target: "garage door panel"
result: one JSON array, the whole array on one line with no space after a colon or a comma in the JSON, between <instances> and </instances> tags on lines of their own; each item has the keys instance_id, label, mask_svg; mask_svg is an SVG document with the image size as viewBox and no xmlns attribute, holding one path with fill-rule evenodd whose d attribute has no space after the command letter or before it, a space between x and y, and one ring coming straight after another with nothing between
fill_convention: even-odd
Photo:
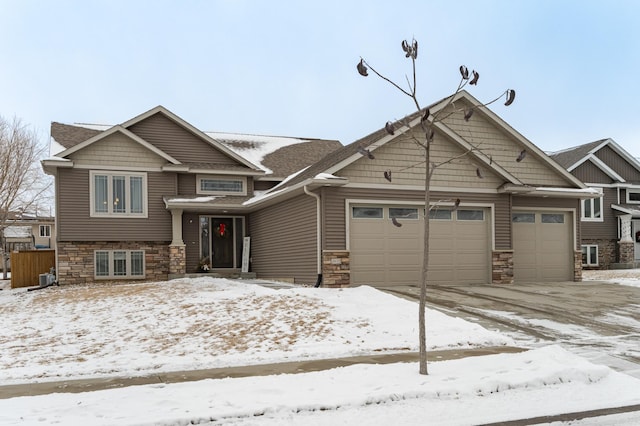
<instances>
[{"instance_id":1,"label":"garage door panel","mask_svg":"<svg viewBox=\"0 0 640 426\"><path fill-rule=\"evenodd\" d=\"M534 223L513 223L514 271L514 278L515 282L536 281L546 282L571 280L573 276L573 236L571 214L567 212L561 213L553 212L563 216L563 223L543 223L541 219L543 212L537 211L531 211L535 218Z\"/></svg>"}]
</instances>

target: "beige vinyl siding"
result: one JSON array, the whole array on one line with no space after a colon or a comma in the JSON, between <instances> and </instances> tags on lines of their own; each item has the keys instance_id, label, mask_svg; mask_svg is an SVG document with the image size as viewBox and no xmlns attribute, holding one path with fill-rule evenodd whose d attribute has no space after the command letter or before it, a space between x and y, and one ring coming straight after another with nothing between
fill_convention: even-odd
<instances>
[{"instance_id":1,"label":"beige vinyl siding","mask_svg":"<svg viewBox=\"0 0 640 426\"><path fill-rule=\"evenodd\" d=\"M640 182L640 172L623 158L609 146L605 146L596 152L595 155L623 178L627 181Z\"/></svg>"},{"instance_id":2,"label":"beige vinyl siding","mask_svg":"<svg viewBox=\"0 0 640 426\"><path fill-rule=\"evenodd\" d=\"M213 163L231 165L238 164L235 160L214 148L211 144L191 133L171 120L161 113L157 113L129 127L129 130L157 147L179 161L185 163Z\"/></svg>"},{"instance_id":3,"label":"beige vinyl siding","mask_svg":"<svg viewBox=\"0 0 640 426\"><path fill-rule=\"evenodd\" d=\"M517 178L529 185L552 186L574 186L558 173L554 173L547 163L538 158L530 152L522 162L518 163L516 159L524 147L511 136L487 119L480 111L476 111L468 122L463 119L464 115L462 111L454 113L444 120L445 124L470 143L476 146L486 154L491 156L495 162ZM460 108L469 107L468 103L461 101L455 105Z\"/></svg>"},{"instance_id":4,"label":"beige vinyl siding","mask_svg":"<svg viewBox=\"0 0 640 426\"><path fill-rule=\"evenodd\" d=\"M618 239L618 225L616 216L614 211L610 208L611 204L617 204L617 189L613 188L603 188L603 195L602 206L603 220L602 222L592 221L581 221L582 234L584 238L595 239ZM581 215L581 210L579 214Z\"/></svg>"},{"instance_id":5,"label":"beige vinyl siding","mask_svg":"<svg viewBox=\"0 0 640 426\"><path fill-rule=\"evenodd\" d=\"M58 239L64 241L170 241L172 237L171 222L171 214L166 210L162 197L166 195L174 195L176 191L176 180L174 174L155 172L147 172L148 198L148 218L102 218L90 217L89 169L59 169L56 181L58 197L57 201ZM64 187L64 191L59 190Z\"/></svg>"},{"instance_id":6,"label":"beige vinyl siding","mask_svg":"<svg viewBox=\"0 0 640 426\"><path fill-rule=\"evenodd\" d=\"M335 188L330 190L326 188L323 193L323 240L324 248L330 250L346 250L346 223L345 218L346 200L376 200L394 202L410 202L421 203L424 199L424 193L419 191L348 188ZM451 193L431 192L432 203L438 200L454 200L459 197L463 203L471 203L487 205L494 204L495 220L495 249L500 250L506 250L511 248L511 224L510 195L506 194L460 193Z\"/></svg>"},{"instance_id":7,"label":"beige vinyl siding","mask_svg":"<svg viewBox=\"0 0 640 426\"><path fill-rule=\"evenodd\" d=\"M302 195L287 201L251 214L249 218L249 234L251 241L252 272L256 272L258 278L294 278L296 283L305 284L314 284L317 278L316 215L316 200L309 195Z\"/></svg>"},{"instance_id":8,"label":"beige vinyl siding","mask_svg":"<svg viewBox=\"0 0 640 426\"><path fill-rule=\"evenodd\" d=\"M140 144L132 140L121 133L114 133L70 155L69 158L74 161L74 166L111 166L116 165L120 168L153 168L157 169L167 163L167 161Z\"/></svg>"},{"instance_id":9,"label":"beige vinyl siding","mask_svg":"<svg viewBox=\"0 0 640 426\"><path fill-rule=\"evenodd\" d=\"M588 183L598 183L609 184L615 182L610 176L605 173L598 167L589 161L586 161L577 167L571 172L574 176L583 182Z\"/></svg>"},{"instance_id":10,"label":"beige vinyl siding","mask_svg":"<svg viewBox=\"0 0 640 426\"><path fill-rule=\"evenodd\" d=\"M343 177L349 178L351 182L389 184L383 174L385 170L392 170L392 185L423 185L425 172L424 159L424 150L415 143L410 135L402 135L374 151L375 160L363 157L341 170L338 174ZM445 186L455 188L486 188L495 189L505 182L486 167L475 161L471 155L464 155L465 151L454 145L445 136L437 134L431 149L431 161L437 164L445 162L451 158L460 157L459 159L439 167L435 171L431 182L432 186ZM478 178L476 170L479 166L483 178ZM420 140L424 140L424 135L416 135Z\"/></svg>"}]
</instances>

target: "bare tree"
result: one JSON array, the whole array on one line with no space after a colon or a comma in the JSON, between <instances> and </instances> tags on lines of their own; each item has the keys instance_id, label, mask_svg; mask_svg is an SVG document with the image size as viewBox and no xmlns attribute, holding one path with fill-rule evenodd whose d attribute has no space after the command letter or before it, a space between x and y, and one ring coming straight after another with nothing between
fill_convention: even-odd
<instances>
[{"instance_id":1,"label":"bare tree","mask_svg":"<svg viewBox=\"0 0 640 426\"><path fill-rule=\"evenodd\" d=\"M417 96L417 85L416 62L418 54L418 41L413 38L411 42L404 40L401 44L405 57L411 60L412 72L411 77L407 77L407 89L380 73L361 57L357 65L357 69L360 75L367 78L369 69L377 76L411 99L421 118L420 125L412 128L408 117L400 121L400 125L406 126L410 138L422 152L420 161L410 167L425 165L424 184L424 202L425 206L424 229L424 242L421 275L419 306L419 349L420 353L419 374L428 374L427 363L425 311L428 281L429 259L430 213L432 205L430 190L431 180L435 171L440 167L463 159L473 152L479 152L479 146L472 143L470 147L461 154L435 162L431 156L431 148L434 143L435 133L435 124L442 121L453 114L463 114L464 120L469 122L475 110L485 107L505 97L505 105L509 107L515 98L515 90L509 89L491 101L477 106L458 109L454 103L455 96L468 85L477 85L479 78L479 73L474 70L470 73L467 67L463 65L459 67L460 81L455 91L444 101L445 105L432 114L428 108L422 109ZM390 121L384 126L387 132L393 135L397 129L395 124ZM371 152L363 147L359 150L361 154L373 160L375 158ZM383 177L391 183L393 170L384 170ZM457 199L453 201L454 210L460 205L461 200ZM398 227L403 226L396 218L392 218L393 224ZM478 167L476 171L477 178L482 178L482 170ZM521 161L527 153L523 151L516 161Z\"/></svg>"},{"instance_id":2,"label":"bare tree","mask_svg":"<svg viewBox=\"0 0 640 426\"><path fill-rule=\"evenodd\" d=\"M11 214L18 212L22 213L41 209L50 199L51 180L45 176L40 166L39 162L46 149L40 146L36 132L16 118L10 121L0 116L0 264L3 270L3 278L7 279L7 262L9 254L6 249L5 229L11 224Z\"/></svg>"}]
</instances>

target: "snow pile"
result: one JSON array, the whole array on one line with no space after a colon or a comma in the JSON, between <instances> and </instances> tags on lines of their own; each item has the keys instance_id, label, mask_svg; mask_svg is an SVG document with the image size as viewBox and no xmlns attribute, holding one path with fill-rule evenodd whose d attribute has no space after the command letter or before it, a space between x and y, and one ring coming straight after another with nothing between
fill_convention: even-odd
<instances>
[{"instance_id":1,"label":"snow pile","mask_svg":"<svg viewBox=\"0 0 640 426\"><path fill-rule=\"evenodd\" d=\"M418 375L416 363L402 363L386 365L358 365L311 373L212 380L188 383L148 385L78 394L58 394L0 400L0 420L1 424L132 425L212 423L218 425L318 425L341 424L376 425L403 424L468 425L640 403L640 381L603 367L594 365L556 346L516 354L484 356L430 364L430 376Z\"/></svg>"}]
</instances>

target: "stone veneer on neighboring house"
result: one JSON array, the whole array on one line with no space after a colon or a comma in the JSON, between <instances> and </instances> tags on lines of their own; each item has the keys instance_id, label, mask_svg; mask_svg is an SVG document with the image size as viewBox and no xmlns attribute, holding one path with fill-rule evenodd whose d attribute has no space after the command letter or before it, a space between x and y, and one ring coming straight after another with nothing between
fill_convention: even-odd
<instances>
[{"instance_id":1,"label":"stone veneer on neighboring house","mask_svg":"<svg viewBox=\"0 0 640 426\"><path fill-rule=\"evenodd\" d=\"M57 277L60 284L83 284L89 282L106 282L115 281L111 279L95 279L95 250L145 250L145 276L141 278L132 278L131 281L158 281L167 279L169 270L169 242L119 242L115 243L111 242L57 242L57 248L58 256Z\"/></svg>"}]
</instances>

